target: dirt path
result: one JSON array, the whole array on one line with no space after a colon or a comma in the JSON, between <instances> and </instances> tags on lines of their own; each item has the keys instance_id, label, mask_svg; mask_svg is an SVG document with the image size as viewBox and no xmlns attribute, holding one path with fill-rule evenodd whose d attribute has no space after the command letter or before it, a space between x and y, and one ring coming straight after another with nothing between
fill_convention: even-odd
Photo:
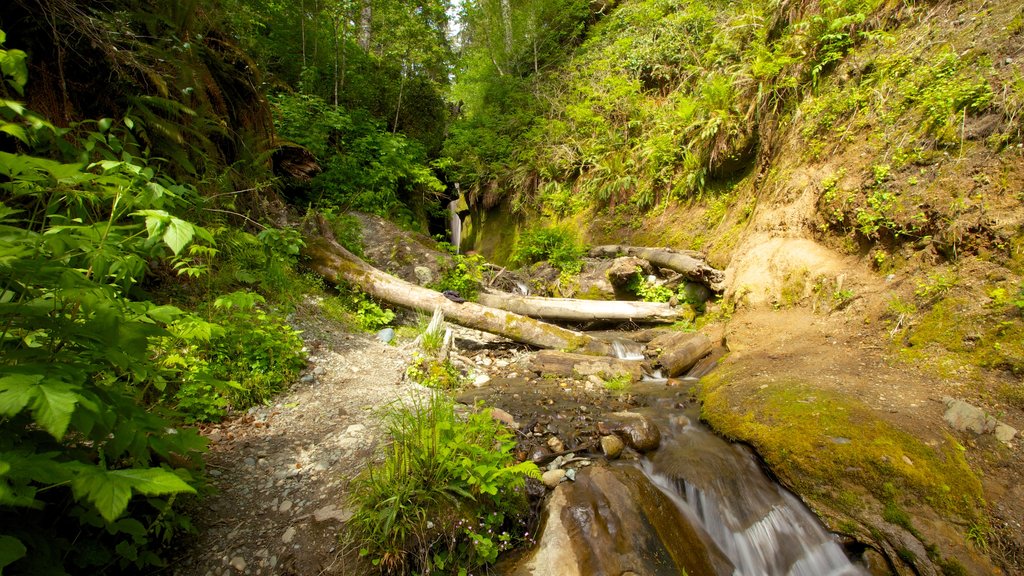
<instances>
[{"instance_id":1,"label":"dirt path","mask_svg":"<svg viewBox=\"0 0 1024 576\"><path fill-rule=\"evenodd\" d=\"M204 499L194 513L194 522L201 535L173 564L173 574L180 576L263 575L362 575L370 572L355 552L342 545L337 534L350 515L344 500L348 481L361 470L384 435L377 408L423 392L423 388L402 378L411 353L407 349L383 344L368 334L349 334L322 315L312 301L298 310L295 321L309 347L310 363L304 377L271 406L258 407L237 418L204 430L211 443L207 460L215 494Z\"/></svg>"}]
</instances>

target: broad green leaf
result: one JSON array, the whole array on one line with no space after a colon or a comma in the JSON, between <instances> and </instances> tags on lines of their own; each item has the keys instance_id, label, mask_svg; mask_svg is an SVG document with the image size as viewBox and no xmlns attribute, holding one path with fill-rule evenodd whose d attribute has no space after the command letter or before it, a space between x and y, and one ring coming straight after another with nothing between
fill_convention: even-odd
<instances>
[{"instance_id":1,"label":"broad green leaf","mask_svg":"<svg viewBox=\"0 0 1024 576\"><path fill-rule=\"evenodd\" d=\"M69 424L77 402L77 395L71 390L75 389L69 384L57 381L38 384L36 388L35 398L32 403L33 413L38 424L58 440L62 439Z\"/></svg>"},{"instance_id":2,"label":"broad green leaf","mask_svg":"<svg viewBox=\"0 0 1024 576\"><path fill-rule=\"evenodd\" d=\"M108 476L126 480L137 492L149 496L153 496L183 493L196 493L195 489L179 476L171 471L160 468L145 468L141 469L127 469L108 472Z\"/></svg>"},{"instance_id":3,"label":"broad green leaf","mask_svg":"<svg viewBox=\"0 0 1024 576\"><path fill-rule=\"evenodd\" d=\"M178 307L167 305L162 306L156 306L152 307L146 311L146 315L153 320L166 324L170 323L183 314L183 313Z\"/></svg>"},{"instance_id":4,"label":"broad green leaf","mask_svg":"<svg viewBox=\"0 0 1024 576\"><path fill-rule=\"evenodd\" d=\"M183 220L172 217L163 235L163 240L176 256L181 252L181 251L192 239L194 235L194 227L189 223Z\"/></svg>"},{"instance_id":5,"label":"broad green leaf","mask_svg":"<svg viewBox=\"0 0 1024 576\"><path fill-rule=\"evenodd\" d=\"M72 482L73 493L78 500L84 499L92 503L106 521L112 523L124 512L131 497L131 479L113 476L113 473L97 468L90 468L77 476Z\"/></svg>"},{"instance_id":6,"label":"broad green leaf","mask_svg":"<svg viewBox=\"0 0 1024 576\"><path fill-rule=\"evenodd\" d=\"M15 374L0 378L0 414L7 416L14 416L24 409L35 393L35 386L43 380L44 376L39 374Z\"/></svg>"},{"instance_id":7,"label":"broad green leaf","mask_svg":"<svg viewBox=\"0 0 1024 576\"><path fill-rule=\"evenodd\" d=\"M6 535L0 535L0 576L3 572L2 569L25 556L28 551L22 542L16 538Z\"/></svg>"},{"instance_id":8,"label":"broad green leaf","mask_svg":"<svg viewBox=\"0 0 1024 576\"><path fill-rule=\"evenodd\" d=\"M4 123L0 125L0 131L8 134L27 144L29 143L26 133L23 127L12 123Z\"/></svg>"}]
</instances>

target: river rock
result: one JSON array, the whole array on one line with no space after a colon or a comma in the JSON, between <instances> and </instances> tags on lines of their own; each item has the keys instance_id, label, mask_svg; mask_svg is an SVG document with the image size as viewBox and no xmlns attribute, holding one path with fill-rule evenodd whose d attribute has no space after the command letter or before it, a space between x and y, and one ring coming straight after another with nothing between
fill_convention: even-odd
<instances>
[{"instance_id":1,"label":"river rock","mask_svg":"<svg viewBox=\"0 0 1024 576\"><path fill-rule=\"evenodd\" d=\"M547 445L551 451L556 453L564 451L565 447L563 442L558 438L553 436L547 440Z\"/></svg>"},{"instance_id":2,"label":"river rock","mask_svg":"<svg viewBox=\"0 0 1024 576\"><path fill-rule=\"evenodd\" d=\"M566 471L563 469L557 469L544 472L541 478L542 483L550 489L554 489L566 475Z\"/></svg>"},{"instance_id":3,"label":"river rock","mask_svg":"<svg viewBox=\"0 0 1024 576\"><path fill-rule=\"evenodd\" d=\"M670 332L654 339L647 346L648 355L657 356L657 361L664 369L666 377L675 377L683 374L692 367L703 357L712 351L713 346L711 340L701 332Z\"/></svg>"},{"instance_id":4,"label":"river rock","mask_svg":"<svg viewBox=\"0 0 1024 576\"><path fill-rule=\"evenodd\" d=\"M618 436L612 435L602 436L600 443L601 445L602 451L608 459L615 459L619 457L624 447L624 443Z\"/></svg>"},{"instance_id":5,"label":"river rock","mask_svg":"<svg viewBox=\"0 0 1024 576\"><path fill-rule=\"evenodd\" d=\"M638 574L643 575L696 574L713 576L733 573L733 567L718 549L706 543L711 540L687 519L670 500L649 481L640 470L626 466L590 467L578 471L576 482L560 484L553 492L547 506L539 543L530 555L510 566L498 566L498 573L514 576L577 576Z\"/></svg>"},{"instance_id":6,"label":"river rock","mask_svg":"<svg viewBox=\"0 0 1024 576\"><path fill-rule=\"evenodd\" d=\"M607 415L598 424L598 431L603 435L615 434L623 440L625 444L639 452L647 452L657 449L661 440L661 434L656 424L650 419L644 415L632 412L618 412Z\"/></svg>"},{"instance_id":7,"label":"river rock","mask_svg":"<svg viewBox=\"0 0 1024 576\"><path fill-rule=\"evenodd\" d=\"M514 430L518 430L521 427L511 414L500 408L494 407L490 409L490 414L493 419L506 425Z\"/></svg>"},{"instance_id":8,"label":"river rock","mask_svg":"<svg viewBox=\"0 0 1024 576\"><path fill-rule=\"evenodd\" d=\"M608 280L617 291L621 293L634 278L639 273L646 275L653 273L653 269L648 261L637 257L626 256L615 259L605 273Z\"/></svg>"},{"instance_id":9,"label":"river rock","mask_svg":"<svg viewBox=\"0 0 1024 576\"><path fill-rule=\"evenodd\" d=\"M990 433L994 434L999 441L1010 442L1017 434L1017 430L1010 426L997 420L979 408L961 400L950 397L944 397L943 401L947 408L943 418L950 426L959 431L964 432L969 431L979 435Z\"/></svg>"}]
</instances>

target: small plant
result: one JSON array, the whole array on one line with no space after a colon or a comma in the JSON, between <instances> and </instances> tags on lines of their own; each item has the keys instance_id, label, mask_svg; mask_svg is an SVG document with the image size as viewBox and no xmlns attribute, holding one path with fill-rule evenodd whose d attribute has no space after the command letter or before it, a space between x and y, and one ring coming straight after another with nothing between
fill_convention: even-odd
<instances>
[{"instance_id":1,"label":"small plant","mask_svg":"<svg viewBox=\"0 0 1024 576\"><path fill-rule=\"evenodd\" d=\"M454 403L439 392L408 406L391 406L385 415L393 441L383 462L370 467L351 484L356 511L349 525L349 533L365 555L385 574L462 574L495 561L499 553L527 539L527 503L524 487L525 478L541 476L533 462L516 463L511 451L516 443L510 432L479 406L463 419L456 414Z\"/></svg>"},{"instance_id":2,"label":"small plant","mask_svg":"<svg viewBox=\"0 0 1024 576\"><path fill-rule=\"evenodd\" d=\"M1023 315L1024 313L1024 282L1019 288L1016 296L1012 303Z\"/></svg>"},{"instance_id":3,"label":"small plant","mask_svg":"<svg viewBox=\"0 0 1024 576\"><path fill-rule=\"evenodd\" d=\"M431 356L417 355L405 374L412 380L424 386L440 390L457 390L463 386L465 379L459 369L447 359L439 360Z\"/></svg>"},{"instance_id":4,"label":"small plant","mask_svg":"<svg viewBox=\"0 0 1024 576\"><path fill-rule=\"evenodd\" d=\"M915 295L926 300L936 299L940 297L950 290L956 284L956 277L952 274L940 271L930 274L925 281L919 282L915 290Z\"/></svg>"},{"instance_id":5,"label":"small plant","mask_svg":"<svg viewBox=\"0 0 1024 576\"><path fill-rule=\"evenodd\" d=\"M855 293L852 289L838 289L833 292L832 299L836 308L840 309L846 306L849 302L853 300Z\"/></svg>"},{"instance_id":6,"label":"small plant","mask_svg":"<svg viewBox=\"0 0 1024 576\"><path fill-rule=\"evenodd\" d=\"M439 291L451 290L457 293L466 300L475 300L482 280L485 261L481 255L470 255L452 254L450 261L441 261L442 267L441 278L433 283L429 287Z\"/></svg>"},{"instance_id":7,"label":"small plant","mask_svg":"<svg viewBox=\"0 0 1024 576\"><path fill-rule=\"evenodd\" d=\"M578 274L582 269L583 263L582 258L585 252L585 247L578 243L574 236L567 228L535 228L526 231L519 237L513 250L511 261L515 265L526 265L546 260L553 266L566 274L573 275Z\"/></svg>"},{"instance_id":8,"label":"small plant","mask_svg":"<svg viewBox=\"0 0 1024 576\"><path fill-rule=\"evenodd\" d=\"M621 374L617 374L604 379L604 388L610 392L617 394L621 394L628 391L632 382L632 377L628 374L623 373Z\"/></svg>"},{"instance_id":9,"label":"small plant","mask_svg":"<svg viewBox=\"0 0 1024 576\"><path fill-rule=\"evenodd\" d=\"M669 302L675 294L673 290L661 284L649 281L643 274L641 269L638 267L636 272L626 285L626 289L644 301L649 302Z\"/></svg>"}]
</instances>

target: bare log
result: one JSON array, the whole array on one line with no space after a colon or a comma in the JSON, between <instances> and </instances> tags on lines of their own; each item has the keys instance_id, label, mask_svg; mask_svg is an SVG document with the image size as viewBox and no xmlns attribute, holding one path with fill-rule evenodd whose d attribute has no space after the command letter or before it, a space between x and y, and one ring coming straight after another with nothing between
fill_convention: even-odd
<instances>
[{"instance_id":1,"label":"bare log","mask_svg":"<svg viewBox=\"0 0 1024 576\"><path fill-rule=\"evenodd\" d=\"M648 352L658 352L657 362L664 368L668 377L676 377L684 373L692 367L703 357L712 351L713 346L711 341L705 334L697 332L689 333L677 332L663 335L651 341L647 346Z\"/></svg>"},{"instance_id":2,"label":"bare log","mask_svg":"<svg viewBox=\"0 0 1024 576\"><path fill-rule=\"evenodd\" d=\"M448 321L463 326L503 336L515 341L542 348L578 351L592 354L611 355L611 345L582 333L566 329L517 314L469 302L455 303L436 291L421 287L371 267L333 240L321 236L308 239L303 252L308 259L310 268L332 282L347 282L375 297L397 306L428 312L440 308Z\"/></svg>"},{"instance_id":3,"label":"bare log","mask_svg":"<svg viewBox=\"0 0 1024 576\"><path fill-rule=\"evenodd\" d=\"M682 319L682 313L667 303L624 301L609 301L521 296L508 293L479 293L477 300L480 304L544 320L555 320L577 322L600 321L631 321L639 323L670 323Z\"/></svg>"},{"instance_id":4,"label":"bare log","mask_svg":"<svg viewBox=\"0 0 1024 576\"><path fill-rule=\"evenodd\" d=\"M724 272L712 267L699 258L699 254L691 251L677 251L666 248L652 248L621 245L605 245L592 248L589 253L590 257L609 258L626 255L642 258L659 267L671 269L682 274L691 280L699 282L707 286L715 292L722 292L724 288Z\"/></svg>"},{"instance_id":5,"label":"bare log","mask_svg":"<svg viewBox=\"0 0 1024 576\"><path fill-rule=\"evenodd\" d=\"M609 357L599 357L549 350L538 352L531 361L530 369L541 375L553 375L569 377L594 375L604 378L608 378L620 376L628 376L631 381L639 381L643 375L642 360L625 360Z\"/></svg>"}]
</instances>

